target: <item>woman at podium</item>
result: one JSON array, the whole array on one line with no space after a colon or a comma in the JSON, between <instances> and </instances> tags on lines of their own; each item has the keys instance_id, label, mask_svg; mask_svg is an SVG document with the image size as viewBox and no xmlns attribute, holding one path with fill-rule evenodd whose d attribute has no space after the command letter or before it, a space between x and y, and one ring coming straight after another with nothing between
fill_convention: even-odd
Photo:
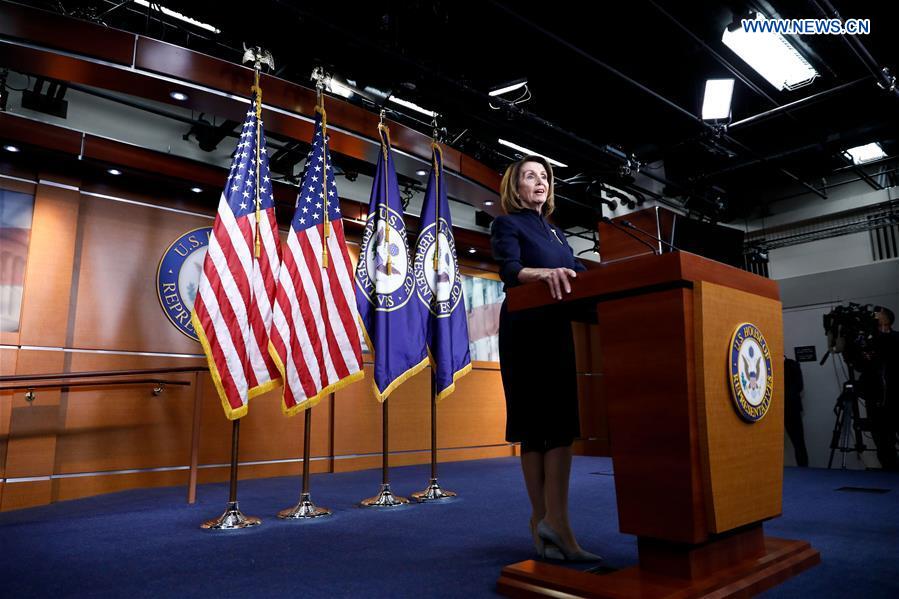
<instances>
[{"instance_id":1,"label":"woman at podium","mask_svg":"<svg viewBox=\"0 0 899 599\"><path fill-rule=\"evenodd\" d=\"M576 561L595 561L601 558L580 548L570 526L568 514L568 490L573 441L580 434L574 349L570 321L561 311L537 310L509 313L504 302L500 314L499 341L500 365L507 410L506 440L521 443L521 463L532 512L530 526L538 554L543 557ZM553 298L560 299L570 291L570 280L586 268L577 261L561 230L546 221L554 209L553 174L548 160L539 156L528 156L508 167L501 182L501 202L505 214L493 220L491 232L492 249L506 290L521 284L540 281L547 285Z\"/></svg>"}]
</instances>

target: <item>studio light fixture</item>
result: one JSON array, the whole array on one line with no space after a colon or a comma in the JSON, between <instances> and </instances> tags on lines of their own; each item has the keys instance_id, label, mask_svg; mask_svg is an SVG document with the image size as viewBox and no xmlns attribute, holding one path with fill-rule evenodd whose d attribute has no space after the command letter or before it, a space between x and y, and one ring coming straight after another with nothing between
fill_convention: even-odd
<instances>
[{"instance_id":1,"label":"studio light fixture","mask_svg":"<svg viewBox=\"0 0 899 599\"><path fill-rule=\"evenodd\" d=\"M386 100L390 94L378 88L371 86L366 85L363 89L364 92L375 98L377 98L382 102Z\"/></svg>"},{"instance_id":2,"label":"studio light fixture","mask_svg":"<svg viewBox=\"0 0 899 599\"><path fill-rule=\"evenodd\" d=\"M177 101L185 101L189 98L187 94L176 90L169 93L171 98Z\"/></svg>"},{"instance_id":3,"label":"studio light fixture","mask_svg":"<svg viewBox=\"0 0 899 599\"><path fill-rule=\"evenodd\" d=\"M333 76L326 79L325 87L332 93L341 97L349 99L354 95L353 89L337 80Z\"/></svg>"},{"instance_id":4,"label":"studio light fixture","mask_svg":"<svg viewBox=\"0 0 899 599\"><path fill-rule=\"evenodd\" d=\"M195 186L190 189L193 193L200 193L203 191L202 188L198 187Z\"/></svg>"},{"instance_id":5,"label":"studio light fixture","mask_svg":"<svg viewBox=\"0 0 899 599\"><path fill-rule=\"evenodd\" d=\"M475 254L477 250L476 249L472 247L473 248L469 248L468 251L469 254Z\"/></svg>"},{"instance_id":6,"label":"studio light fixture","mask_svg":"<svg viewBox=\"0 0 899 599\"><path fill-rule=\"evenodd\" d=\"M845 157L856 165L862 164L885 158L887 155L883 150L879 143L874 142L850 148L844 152Z\"/></svg>"},{"instance_id":7,"label":"studio light fixture","mask_svg":"<svg viewBox=\"0 0 899 599\"><path fill-rule=\"evenodd\" d=\"M436 117L438 113L418 105L410 101L398 97L394 95L390 95L389 101L406 108L423 114L432 118Z\"/></svg>"},{"instance_id":8,"label":"studio light fixture","mask_svg":"<svg viewBox=\"0 0 899 599\"><path fill-rule=\"evenodd\" d=\"M489 207L490 206L494 205L494 202L489 200L488 200L484 202L484 205Z\"/></svg>"},{"instance_id":9,"label":"studio light fixture","mask_svg":"<svg viewBox=\"0 0 899 599\"><path fill-rule=\"evenodd\" d=\"M488 93L489 96L493 97L502 95L522 88L527 85L527 80L525 77L520 79L514 80L500 85L491 89Z\"/></svg>"},{"instance_id":10,"label":"studio light fixture","mask_svg":"<svg viewBox=\"0 0 899 599\"><path fill-rule=\"evenodd\" d=\"M418 176L423 176L427 175L427 171L423 169L419 169L415 171L415 174Z\"/></svg>"},{"instance_id":11,"label":"studio light fixture","mask_svg":"<svg viewBox=\"0 0 899 599\"><path fill-rule=\"evenodd\" d=\"M705 86L702 109L702 119L718 121L729 119L731 114L731 104L734 85L734 79L707 79Z\"/></svg>"},{"instance_id":12,"label":"studio light fixture","mask_svg":"<svg viewBox=\"0 0 899 599\"><path fill-rule=\"evenodd\" d=\"M543 157L551 164L563 168L568 166L541 153L524 147L501 138L499 138L497 143L515 150L525 155L535 155Z\"/></svg>"},{"instance_id":13,"label":"studio light fixture","mask_svg":"<svg viewBox=\"0 0 899 599\"><path fill-rule=\"evenodd\" d=\"M68 101L64 99L68 89L68 84L64 82L39 76L35 78L32 88L23 90L21 97L21 107L55 116L63 119L67 118L67 111Z\"/></svg>"},{"instance_id":14,"label":"studio light fixture","mask_svg":"<svg viewBox=\"0 0 899 599\"><path fill-rule=\"evenodd\" d=\"M122 174L123 173L119 170L114 168L111 168L106 171L111 175L117 176Z\"/></svg>"},{"instance_id":15,"label":"studio light fixture","mask_svg":"<svg viewBox=\"0 0 899 599\"><path fill-rule=\"evenodd\" d=\"M157 2L149 2L146 0L134 0L134 3L145 8L150 8L158 11L167 16L194 26L211 32L217 34L221 33L220 30L209 24L201 22L163 6Z\"/></svg>"},{"instance_id":16,"label":"studio light fixture","mask_svg":"<svg viewBox=\"0 0 899 599\"><path fill-rule=\"evenodd\" d=\"M21 152L20 151L20 149L16 146L8 144L3 146L3 149L8 152L15 153Z\"/></svg>"},{"instance_id":17,"label":"studio light fixture","mask_svg":"<svg viewBox=\"0 0 899 599\"><path fill-rule=\"evenodd\" d=\"M778 90L793 90L809 84L820 75L811 64L799 53L797 49L780 34L770 31L763 31L761 25L768 20L762 13L751 13L747 21L755 21L761 26L755 31L745 31L740 19L723 31L722 42Z\"/></svg>"}]
</instances>

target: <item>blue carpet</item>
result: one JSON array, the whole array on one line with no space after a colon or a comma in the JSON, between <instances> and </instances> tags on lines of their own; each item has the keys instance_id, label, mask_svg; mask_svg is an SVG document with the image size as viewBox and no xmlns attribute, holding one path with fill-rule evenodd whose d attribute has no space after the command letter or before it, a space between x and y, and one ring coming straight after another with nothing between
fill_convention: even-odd
<instances>
[{"instance_id":1,"label":"blue carpet","mask_svg":"<svg viewBox=\"0 0 899 599\"><path fill-rule=\"evenodd\" d=\"M241 481L238 492L243 512L263 518L261 527L237 532L204 532L197 527L203 520L218 516L226 504L227 484L201 485L195 506L184 504L184 487L131 491L0 514L0 597L286 597L357 597L379 595L390 597L491 597L502 566L534 556L527 524L529 510L517 458L440 464L440 483L461 496L441 502L381 510L357 508L358 501L377 492L381 470L312 476L312 495L315 502L335 510L330 518L304 522L283 522L273 514L297 501L299 477ZM765 525L767 534L809 540L822 554L823 564L766 593L770 597L899 597L899 475L883 473L786 469L783 516ZM636 563L636 539L619 533L610 459L581 457L574 461L571 494L573 524L583 547L604 554L608 566L619 569ZM391 469L392 488L400 495L422 489L428 480L429 465ZM887 495L836 491L841 486L889 488Z\"/></svg>"}]
</instances>

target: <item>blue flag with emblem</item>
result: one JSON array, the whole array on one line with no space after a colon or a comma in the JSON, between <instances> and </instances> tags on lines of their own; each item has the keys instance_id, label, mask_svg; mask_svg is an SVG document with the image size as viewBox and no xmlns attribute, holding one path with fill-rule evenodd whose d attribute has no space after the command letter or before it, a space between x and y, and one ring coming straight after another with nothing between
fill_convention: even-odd
<instances>
[{"instance_id":1,"label":"blue flag with emblem","mask_svg":"<svg viewBox=\"0 0 899 599\"><path fill-rule=\"evenodd\" d=\"M428 182L421 214L421 225L413 264L418 298L427 310L427 342L433 373L436 397L438 401L451 394L455 389L455 382L471 370L467 318L449 207L444 176L442 151L437 144L432 144L432 168Z\"/></svg>"},{"instance_id":2,"label":"blue flag with emblem","mask_svg":"<svg viewBox=\"0 0 899 599\"><path fill-rule=\"evenodd\" d=\"M403 212L387 127L379 126L381 145L359 257L355 273L356 300L367 345L374 356L373 392L378 401L385 401L392 391L427 365L428 359L426 343L427 309L416 297L416 286L403 219Z\"/></svg>"}]
</instances>

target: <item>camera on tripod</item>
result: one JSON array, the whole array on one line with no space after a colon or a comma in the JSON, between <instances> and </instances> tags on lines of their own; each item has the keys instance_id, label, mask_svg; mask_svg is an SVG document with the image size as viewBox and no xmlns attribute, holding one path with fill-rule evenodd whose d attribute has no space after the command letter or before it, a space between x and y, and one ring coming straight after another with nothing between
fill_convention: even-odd
<instances>
[{"instance_id":1,"label":"camera on tripod","mask_svg":"<svg viewBox=\"0 0 899 599\"><path fill-rule=\"evenodd\" d=\"M872 305L868 304L864 305L853 303L843 306L838 306L823 316L823 323L828 342L828 349L820 363L822 366L831 353L841 354L848 367L858 369L865 361L865 355L873 351L873 340L878 328L878 321Z\"/></svg>"},{"instance_id":2,"label":"camera on tripod","mask_svg":"<svg viewBox=\"0 0 899 599\"><path fill-rule=\"evenodd\" d=\"M842 459L842 467L845 468L846 453L855 451L859 456L868 449L864 444L862 431L871 430L867 420L859 417L859 397L856 388L855 370L863 370L870 361L870 356L874 349L874 338L878 329L878 321L872 306L850 303L845 306L838 306L823 316L823 323L828 342L828 349L820 362L822 366L831 353L841 355L847 366L849 380L844 383L842 392L837 399L834 411L836 419L832 435L828 468L832 465L835 452L840 451Z\"/></svg>"}]
</instances>

